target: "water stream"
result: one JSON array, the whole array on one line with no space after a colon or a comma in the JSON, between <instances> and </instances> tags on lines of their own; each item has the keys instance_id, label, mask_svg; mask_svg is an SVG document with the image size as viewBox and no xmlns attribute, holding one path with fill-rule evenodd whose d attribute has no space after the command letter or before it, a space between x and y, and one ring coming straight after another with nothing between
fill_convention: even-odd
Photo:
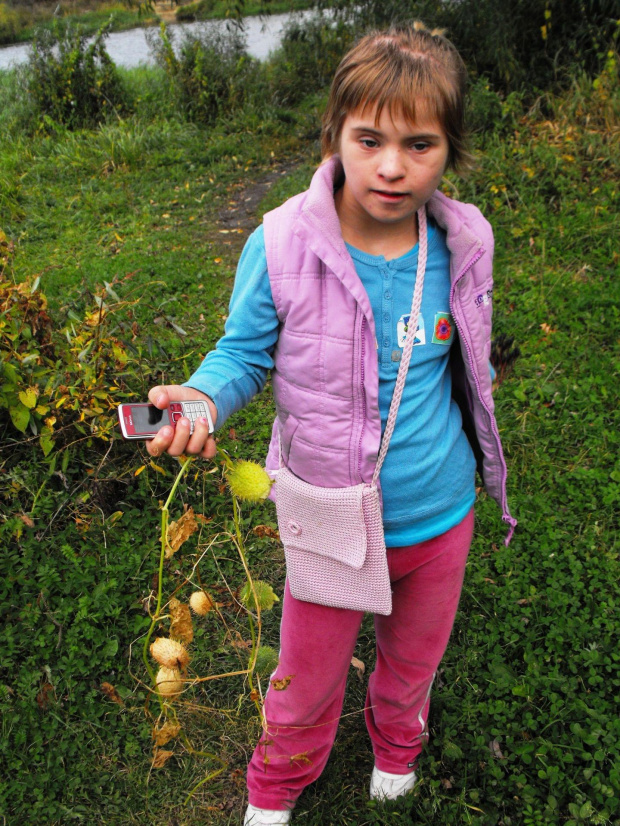
<instances>
[{"instance_id":1,"label":"water stream","mask_svg":"<svg viewBox=\"0 0 620 826\"><path fill-rule=\"evenodd\" d=\"M285 26L292 16L291 12L262 18L250 17L244 19L244 28L249 54L259 59L265 59L279 44ZM119 66L129 68L144 64L153 64L153 59L146 38L144 28L134 28L126 31L111 33L106 41L106 50L114 62ZM31 44L25 43L0 48L0 70L26 62ZM170 29L176 36L177 41L181 39L183 32L195 33L205 29L223 29L226 25L226 21L215 20L190 23L171 24ZM303 19L313 13L310 11L296 13Z\"/></svg>"}]
</instances>

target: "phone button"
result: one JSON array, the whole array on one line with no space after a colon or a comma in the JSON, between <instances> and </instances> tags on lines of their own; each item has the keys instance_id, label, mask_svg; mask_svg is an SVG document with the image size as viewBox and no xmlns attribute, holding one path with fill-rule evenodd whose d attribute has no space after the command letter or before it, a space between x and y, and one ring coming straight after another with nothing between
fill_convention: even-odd
<instances>
[{"instance_id":1,"label":"phone button","mask_svg":"<svg viewBox=\"0 0 620 826\"><path fill-rule=\"evenodd\" d=\"M182 414L180 413L174 412L172 415L172 419L173 423L175 423L181 418Z\"/></svg>"},{"instance_id":2,"label":"phone button","mask_svg":"<svg viewBox=\"0 0 620 826\"><path fill-rule=\"evenodd\" d=\"M170 411L174 414L181 415L182 411L182 406L181 404L177 402L172 402L174 403L170 403L169 407Z\"/></svg>"}]
</instances>

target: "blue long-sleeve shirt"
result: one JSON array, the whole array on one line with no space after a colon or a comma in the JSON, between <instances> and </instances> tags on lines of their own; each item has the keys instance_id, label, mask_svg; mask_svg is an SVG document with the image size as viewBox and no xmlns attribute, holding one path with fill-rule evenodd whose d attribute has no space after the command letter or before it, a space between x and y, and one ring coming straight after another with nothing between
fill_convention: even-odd
<instances>
[{"instance_id":1,"label":"blue long-sleeve shirt","mask_svg":"<svg viewBox=\"0 0 620 826\"><path fill-rule=\"evenodd\" d=\"M460 411L451 397L451 377L448 365L449 353L457 332L449 310L449 256L443 231L429 221L429 250L422 305L415 344L393 437L381 473L386 543L392 547L416 543L437 536L459 523L474 503L475 459L463 430ZM274 363L273 354L280 330L268 276L263 230L261 226L250 236L241 256L223 337L186 384L211 396L218 411L218 429L231 414L246 405L255 393L261 390ZM379 405L383 428L386 422L408 324L417 263L417 246L405 255L387 262L383 256L373 256L348 246L356 270L368 294L375 319L379 368Z\"/></svg>"}]
</instances>

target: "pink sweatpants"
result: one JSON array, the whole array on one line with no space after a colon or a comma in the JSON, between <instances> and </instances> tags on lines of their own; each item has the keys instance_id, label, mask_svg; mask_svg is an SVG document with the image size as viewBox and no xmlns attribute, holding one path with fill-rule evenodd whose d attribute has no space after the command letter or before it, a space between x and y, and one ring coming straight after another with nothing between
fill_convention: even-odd
<instances>
[{"instance_id":1,"label":"pink sweatpants","mask_svg":"<svg viewBox=\"0 0 620 826\"><path fill-rule=\"evenodd\" d=\"M437 538L410 547L388 548L388 561L393 590L393 610L390 616L375 615L377 659L374 673L370 676L365 715L378 769L402 775L414 769L427 734L426 726L433 680L449 639L457 609L472 535L474 518L473 509L461 523ZM322 606L294 599L286 585L283 606L280 660L265 699L266 730L262 735L248 767L249 802L258 808L281 810L292 807L304 788L319 777L326 763L333 744L341 712L347 675L364 613Z\"/></svg>"}]
</instances>

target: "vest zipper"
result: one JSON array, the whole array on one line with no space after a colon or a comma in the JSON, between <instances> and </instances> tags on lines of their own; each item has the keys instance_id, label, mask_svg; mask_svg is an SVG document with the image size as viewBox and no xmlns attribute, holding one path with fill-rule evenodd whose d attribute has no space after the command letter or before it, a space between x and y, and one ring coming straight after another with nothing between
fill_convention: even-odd
<instances>
[{"instance_id":1,"label":"vest zipper","mask_svg":"<svg viewBox=\"0 0 620 826\"><path fill-rule=\"evenodd\" d=\"M361 472L362 458L362 442L363 432L366 422L365 378L365 329L366 319L363 315L360 329L361 333L361 401L362 415L358 446L358 478L363 481Z\"/></svg>"},{"instance_id":2,"label":"vest zipper","mask_svg":"<svg viewBox=\"0 0 620 826\"><path fill-rule=\"evenodd\" d=\"M451 286L450 297L451 310L462 342L464 343L471 372L474 378L478 399L487 416L497 447L497 455L500 460L501 474L502 520L511 527L505 541L505 546L509 544L517 522L508 513L507 496L506 492L507 470L501 449L501 441L495 419L483 398L477 371L474 364L473 355L468 340L463 334L457 315L454 311L454 299L457 285L460 281L481 257L485 253L482 247L472 257L468 263L461 271Z\"/></svg>"}]
</instances>

